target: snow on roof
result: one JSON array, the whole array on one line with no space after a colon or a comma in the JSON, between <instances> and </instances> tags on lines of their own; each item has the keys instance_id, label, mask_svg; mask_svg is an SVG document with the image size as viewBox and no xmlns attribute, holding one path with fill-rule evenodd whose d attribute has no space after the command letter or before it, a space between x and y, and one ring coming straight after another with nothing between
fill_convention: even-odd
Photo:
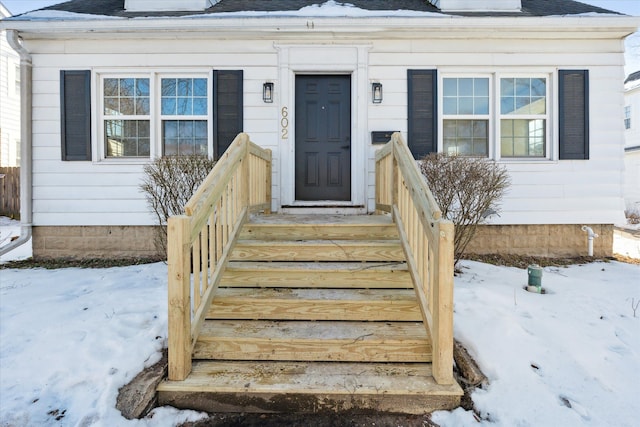
<instances>
[{"instance_id":1,"label":"snow on roof","mask_svg":"<svg viewBox=\"0 0 640 427\"><path fill-rule=\"evenodd\" d=\"M25 13L14 19L21 20L59 20L98 19L94 17L150 18L175 17L201 18L222 17L254 17L258 16L281 17L295 16L316 17L404 17L480 16L587 16L620 15L615 12L571 0L522 0L522 9L518 12L461 12L444 14L436 7L424 0L348 0L347 2L315 0L221 0L202 12L181 12L177 11L147 12L126 12L123 0L71 0L66 2L48 7L37 11Z\"/></svg>"}]
</instances>

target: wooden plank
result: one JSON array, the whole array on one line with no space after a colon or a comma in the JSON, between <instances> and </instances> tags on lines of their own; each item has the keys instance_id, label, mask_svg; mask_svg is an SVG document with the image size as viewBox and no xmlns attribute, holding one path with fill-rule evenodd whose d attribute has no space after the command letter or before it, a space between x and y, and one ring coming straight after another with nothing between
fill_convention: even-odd
<instances>
[{"instance_id":1,"label":"wooden plank","mask_svg":"<svg viewBox=\"0 0 640 427\"><path fill-rule=\"evenodd\" d=\"M193 358L198 359L239 360L276 360L386 362L431 362L431 346L422 324L413 322L365 322L241 321L207 320L204 325L199 339L194 349Z\"/></svg>"},{"instance_id":2,"label":"wooden plank","mask_svg":"<svg viewBox=\"0 0 640 427\"><path fill-rule=\"evenodd\" d=\"M440 239L438 245L437 274L434 285L434 314L433 335L436 342L436 360L434 360L434 377L439 384L450 384L455 382L453 375L453 318L454 254L454 226L452 222L440 222Z\"/></svg>"},{"instance_id":3,"label":"wooden plank","mask_svg":"<svg viewBox=\"0 0 640 427\"><path fill-rule=\"evenodd\" d=\"M306 241L302 242L288 241L267 241L239 240L231 256L233 261L246 261L250 260L269 261L404 261L404 254L398 241L349 241L345 240L337 241Z\"/></svg>"},{"instance_id":4,"label":"wooden plank","mask_svg":"<svg viewBox=\"0 0 640 427\"><path fill-rule=\"evenodd\" d=\"M389 240L398 239L397 230L393 224L278 224L255 224L250 223L245 226L239 239L273 240L283 240L287 241L310 240L336 239L343 240L361 240L365 239L374 240Z\"/></svg>"},{"instance_id":5,"label":"wooden plank","mask_svg":"<svg viewBox=\"0 0 640 427\"><path fill-rule=\"evenodd\" d=\"M280 289L228 288L219 290L208 313L207 319L250 319L281 320L331 320L354 321L422 321L414 292L410 290L356 290L340 289L296 289L286 288Z\"/></svg>"},{"instance_id":6,"label":"wooden plank","mask_svg":"<svg viewBox=\"0 0 640 427\"><path fill-rule=\"evenodd\" d=\"M276 263L266 262L230 262L224 275L220 286L247 287L309 287L332 288L391 288L404 289L414 287L405 263L302 263L280 262Z\"/></svg>"},{"instance_id":7,"label":"wooden plank","mask_svg":"<svg viewBox=\"0 0 640 427\"><path fill-rule=\"evenodd\" d=\"M168 263L168 375L171 380L182 380L187 377L191 369L192 338L191 334L190 265L190 245L189 241L190 225L190 219L185 216L173 216L168 219L167 231L168 235L167 243Z\"/></svg>"},{"instance_id":8,"label":"wooden plank","mask_svg":"<svg viewBox=\"0 0 640 427\"><path fill-rule=\"evenodd\" d=\"M369 364L324 362L277 362L263 363L259 362L195 361L192 374L183 382L168 381L162 382L157 389L160 404L212 412L285 412L307 413L327 410L334 411L382 411L421 414L439 409L452 409L458 405L462 391L458 385L439 386L433 379L430 364L373 363Z\"/></svg>"}]
</instances>

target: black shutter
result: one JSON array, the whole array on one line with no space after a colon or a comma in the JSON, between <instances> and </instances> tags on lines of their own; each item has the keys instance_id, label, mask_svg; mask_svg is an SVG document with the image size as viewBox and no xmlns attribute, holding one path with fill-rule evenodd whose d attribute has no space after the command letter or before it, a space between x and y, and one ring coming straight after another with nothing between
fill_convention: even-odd
<instances>
[{"instance_id":1,"label":"black shutter","mask_svg":"<svg viewBox=\"0 0 640 427\"><path fill-rule=\"evenodd\" d=\"M408 70L407 74L408 86L408 145L415 158L418 159L429 153L437 151L437 70Z\"/></svg>"},{"instance_id":2,"label":"black shutter","mask_svg":"<svg viewBox=\"0 0 640 427\"><path fill-rule=\"evenodd\" d=\"M61 134L62 160L71 161L91 161L91 72L87 70L73 70L69 71L61 70L60 75L61 115Z\"/></svg>"},{"instance_id":3,"label":"black shutter","mask_svg":"<svg viewBox=\"0 0 640 427\"><path fill-rule=\"evenodd\" d=\"M233 141L237 134L243 131L243 70L214 70L213 97L213 104L214 122L213 127L214 151L214 157L219 158Z\"/></svg>"},{"instance_id":4,"label":"black shutter","mask_svg":"<svg viewBox=\"0 0 640 427\"><path fill-rule=\"evenodd\" d=\"M570 159L589 159L589 99L588 70L559 70L559 159L563 160Z\"/></svg>"}]
</instances>

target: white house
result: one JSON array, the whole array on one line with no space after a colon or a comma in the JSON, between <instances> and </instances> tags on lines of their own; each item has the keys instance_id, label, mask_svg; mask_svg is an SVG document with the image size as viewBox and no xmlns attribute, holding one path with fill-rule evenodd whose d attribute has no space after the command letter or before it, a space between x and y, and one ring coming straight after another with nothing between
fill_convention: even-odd
<instances>
[{"instance_id":1,"label":"white house","mask_svg":"<svg viewBox=\"0 0 640 427\"><path fill-rule=\"evenodd\" d=\"M8 44L5 31L0 31L0 167L12 167L19 166L20 160L20 67L20 60L18 55ZM11 16L9 11L0 1L0 20Z\"/></svg>"},{"instance_id":2,"label":"white house","mask_svg":"<svg viewBox=\"0 0 640 427\"><path fill-rule=\"evenodd\" d=\"M569 0L437 0L352 0L346 3L299 0L188 0L75 0L6 20L0 24L23 59L24 114L22 166L32 168L23 207L24 239L32 230L34 256L140 256L153 252L150 227L155 221L139 189L143 165L160 155L198 152L218 156L240 130L249 134L254 142L273 151L272 209L277 212L307 212L368 213L374 211L374 152L393 130L401 132L416 158L433 151L483 156L507 166L513 183L498 213L471 244L476 252L506 252L536 255L573 255L586 253L587 237L580 227L589 224L600 236L595 245L596 256L612 253L613 224L623 220L624 130L619 116L623 108L624 37L636 31L640 20Z\"/></svg>"},{"instance_id":3,"label":"white house","mask_svg":"<svg viewBox=\"0 0 640 427\"><path fill-rule=\"evenodd\" d=\"M629 213L633 213L640 214L640 70L629 75L625 81L624 92L625 106L624 104L625 169L625 184L624 188L625 208Z\"/></svg>"}]
</instances>

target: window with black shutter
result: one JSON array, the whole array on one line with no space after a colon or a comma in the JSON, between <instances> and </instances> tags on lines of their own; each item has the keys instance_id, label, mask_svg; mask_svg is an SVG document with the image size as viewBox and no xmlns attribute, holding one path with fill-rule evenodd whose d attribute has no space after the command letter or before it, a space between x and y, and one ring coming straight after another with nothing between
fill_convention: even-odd
<instances>
[{"instance_id":1,"label":"window with black shutter","mask_svg":"<svg viewBox=\"0 0 640 427\"><path fill-rule=\"evenodd\" d=\"M589 159L589 119L588 70L559 70L558 74L559 78L559 160Z\"/></svg>"},{"instance_id":2,"label":"window with black shutter","mask_svg":"<svg viewBox=\"0 0 640 427\"><path fill-rule=\"evenodd\" d=\"M429 153L437 151L437 70L408 70L407 74L408 86L408 145L415 158L418 159Z\"/></svg>"},{"instance_id":3,"label":"window with black shutter","mask_svg":"<svg viewBox=\"0 0 640 427\"><path fill-rule=\"evenodd\" d=\"M61 138L62 160L67 161L90 161L92 157L91 146L91 72L87 70L61 70L60 75L61 115Z\"/></svg>"}]
</instances>

